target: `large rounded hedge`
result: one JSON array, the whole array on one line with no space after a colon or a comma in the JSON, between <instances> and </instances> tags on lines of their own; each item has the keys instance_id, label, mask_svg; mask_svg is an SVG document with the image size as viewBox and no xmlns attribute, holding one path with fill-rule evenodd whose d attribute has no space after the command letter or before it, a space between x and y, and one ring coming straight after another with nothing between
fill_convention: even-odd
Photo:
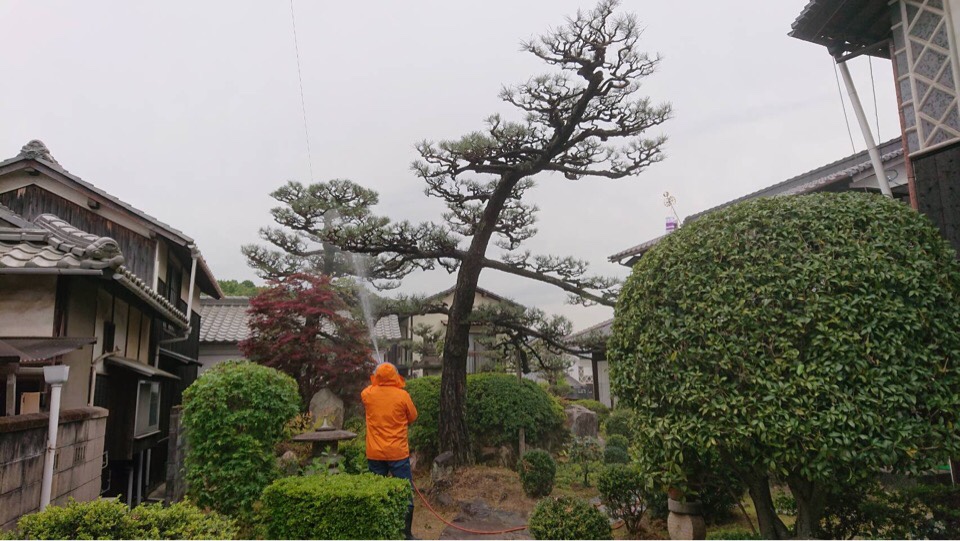
<instances>
[{"instance_id":1,"label":"large rounded hedge","mask_svg":"<svg viewBox=\"0 0 960 541\"><path fill-rule=\"evenodd\" d=\"M535 447L552 447L564 434L564 416L561 404L534 382L527 380L519 381L515 375L486 373L468 375L466 407L467 413L467 423L473 445L478 448L487 446L516 445L520 427L525 428L526 443ZM411 426L409 437L412 447L428 456L434 456L439 448L438 433L440 390L440 377L431 376L410 380L406 385L419 414L418 420Z\"/></svg>"},{"instance_id":2,"label":"large rounded hedge","mask_svg":"<svg viewBox=\"0 0 960 541\"><path fill-rule=\"evenodd\" d=\"M810 486L841 482L886 468L917 471L960 451L960 277L956 254L925 217L897 201L874 195L846 193L751 200L704 216L663 239L637 263L620 296L608 350L614 389L623 404L636 411L640 452L663 467L663 482L682 484L697 460L711 456L733 457L753 469L759 468Z\"/></svg>"},{"instance_id":3,"label":"large rounded hedge","mask_svg":"<svg viewBox=\"0 0 960 541\"><path fill-rule=\"evenodd\" d=\"M185 462L186 476L190 496L200 507L208 507L231 515L246 517L263 490L278 474L273 446L281 439L287 421L297 414L299 406L298 386L291 377L276 370L246 361L228 361L217 365L206 372L183 392L184 411L183 419L189 444Z\"/></svg>"}]
</instances>

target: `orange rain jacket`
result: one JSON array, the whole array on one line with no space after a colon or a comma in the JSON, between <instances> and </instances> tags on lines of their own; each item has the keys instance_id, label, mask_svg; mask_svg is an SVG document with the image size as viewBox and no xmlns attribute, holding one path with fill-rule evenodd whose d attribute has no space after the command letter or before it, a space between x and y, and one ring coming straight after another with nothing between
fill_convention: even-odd
<instances>
[{"instance_id":1,"label":"orange rain jacket","mask_svg":"<svg viewBox=\"0 0 960 541\"><path fill-rule=\"evenodd\" d=\"M381 363L371 377L371 384L360 393L366 415L366 455L369 460L398 461L410 456L408 441L408 425L416 420L418 413L408 392L404 390L405 382L391 363Z\"/></svg>"}]
</instances>

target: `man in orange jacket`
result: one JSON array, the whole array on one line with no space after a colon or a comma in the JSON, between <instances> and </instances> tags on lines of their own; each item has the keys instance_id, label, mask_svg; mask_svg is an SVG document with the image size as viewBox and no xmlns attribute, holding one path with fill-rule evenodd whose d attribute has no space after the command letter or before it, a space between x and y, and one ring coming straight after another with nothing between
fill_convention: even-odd
<instances>
[{"instance_id":1,"label":"man in orange jacket","mask_svg":"<svg viewBox=\"0 0 960 541\"><path fill-rule=\"evenodd\" d=\"M366 420L366 452L369 470L375 474L385 476L389 475L410 481L412 486L412 476L408 438L408 425L416 420L418 413L408 392L404 390L405 382L398 372L395 366L389 363L379 364L371 378L371 384L360 393L365 410ZM412 493L405 521L405 539L416 539L412 533L413 507Z\"/></svg>"}]
</instances>

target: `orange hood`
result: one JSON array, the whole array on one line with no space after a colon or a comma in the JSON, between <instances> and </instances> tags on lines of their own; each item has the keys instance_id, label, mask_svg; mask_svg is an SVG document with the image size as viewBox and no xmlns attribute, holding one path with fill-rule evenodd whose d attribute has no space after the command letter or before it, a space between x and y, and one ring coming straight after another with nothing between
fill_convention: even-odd
<instances>
[{"instance_id":1,"label":"orange hood","mask_svg":"<svg viewBox=\"0 0 960 541\"><path fill-rule=\"evenodd\" d=\"M385 386L405 388L405 380L399 374L395 366L390 363L385 362L377 366L374 373L371 377L371 384L375 386Z\"/></svg>"}]
</instances>

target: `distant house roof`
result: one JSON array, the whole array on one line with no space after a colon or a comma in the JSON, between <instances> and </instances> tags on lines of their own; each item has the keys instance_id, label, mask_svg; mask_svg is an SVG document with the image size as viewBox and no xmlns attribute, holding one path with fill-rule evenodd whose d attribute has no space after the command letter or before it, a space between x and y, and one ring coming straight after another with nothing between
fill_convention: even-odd
<instances>
[{"instance_id":1,"label":"distant house roof","mask_svg":"<svg viewBox=\"0 0 960 541\"><path fill-rule=\"evenodd\" d=\"M200 343L223 344L237 343L249 337L249 297L230 296L219 299L214 299L207 297L201 297L200 313L201 317ZM394 315L387 315L378 320L375 326L375 336L380 340L399 340L401 336L398 317Z\"/></svg>"},{"instance_id":2,"label":"distant house roof","mask_svg":"<svg viewBox=\"0 0 960 541\"><path fill-rule=\"evenodd\" d=\"M612 331L613 318L612 318L566 336L565 341L569 342L595 334L601 336L609 336Z\"/></svg>"},{"instance_id":3,"label":"distant house roof","mask_svg":"<svg viewBox=\"0 0 960 541\"><path fill-rule=\"evenodd\" d=\"M891 18L887 0L810 0L793 24L789 35L795 38L836 49L840 52L848 52L877 43L890 37ZM884 46L871 54L889 59L889 51Z\"/></svg>"},{"instance_id":4,"label":"distant house roof","mask_svg":"<svg viewBox=\"0 0 960 541\"><path fill-rule=\"evenodd\" d=\"M865 150L778 183L689 216L685 219L684 224L693 221L707 214L744 201L757 198L790 195L797 195L835 189L860 174L871 169L872 165L868 156L868 152ZM612 262L622 262L627 259L626 264L631 265L637 257L642 255L667 235L662 235L612 255L607 259ZM887 141L879 146L882 163L889 163L903 156L902 140L898 138Z\"/></svg>"},{"instance_id":5,"label":"distant house roof","mask_svg":"<svg viewBox=\"0 0 960 541\"><path fill-rule=\"evenodd\" d=\"M483 288L477 286L476 290L480 295L491 298L496 301L512 304L518 306L522 306L517 302L505 297L499 295ZM457 286L453 286L445 290L430 296L426 300L437 300L452 294L455 290Z\"/></svg>"},{"instance_id":6,"label":"distant house roof","mask_svg":"<svg viewBox=\"0 0 960 541\"><path fill-rule=\"evenodd\" d=\"M133 215L143 221L153 231L187 249L191 246L195 246L195 241L184 233L106 192L66 170L54 159L49 150L42 141L33 140L24 145L17 156L0 162L0 175L31 167L53 178L68 182L93 195ZM207 263L201 254L198 259L199 278L203 291L218 297L224 295Z\"/></svg>"},{"instance_id":7,"label":"distant house roof","mask_svg":"<svg viewBox=\"0 0 960 541\"><path fill-rule=\"evenodd\" d=\"M54 215L46 214L37 217L32 223L22 219L5 206L0 205L0 220L10 224L19 224L14 227L0 227L0 274L87 274L114 279L165 317L182 328L189 327L189 319L173 305L124 267L124 258L116 241L108 237L99 237L80 230Z\"/></svg>"}]
</instances>

